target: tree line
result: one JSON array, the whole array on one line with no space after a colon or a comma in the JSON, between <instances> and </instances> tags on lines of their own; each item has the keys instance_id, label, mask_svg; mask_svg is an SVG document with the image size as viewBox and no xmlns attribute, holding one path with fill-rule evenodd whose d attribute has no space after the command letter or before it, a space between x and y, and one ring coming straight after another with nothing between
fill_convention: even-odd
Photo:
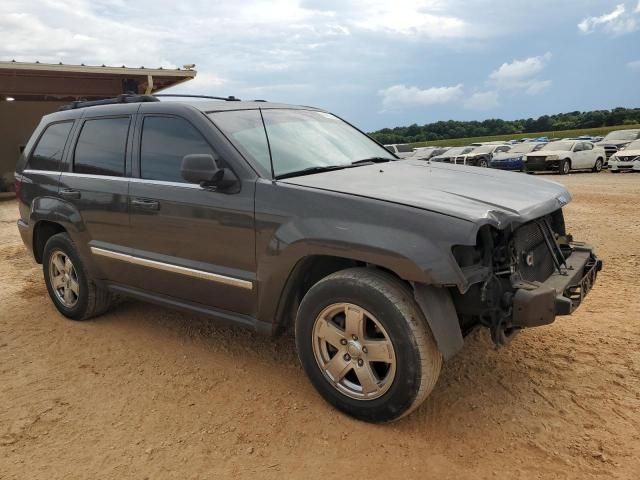
<instances>
[{"instance_id":1,"label":"tree line","mask_svg":"<svg viewBox=\"0 0 640 480\"><path fill-rule=\"evenodd\" d=\"M382 144L409 143L459 138L541 132L634 124L640 123L640 108L625 108L619 107L611 110L599 110L584 112L576 111L551 115L544 115L537 118L532 118L516 120L488 119L483 121L458 121L452 120L435 122L420 126L416 124L404 127L384 128L369 134Z\"/></svg>"}]
</instances>

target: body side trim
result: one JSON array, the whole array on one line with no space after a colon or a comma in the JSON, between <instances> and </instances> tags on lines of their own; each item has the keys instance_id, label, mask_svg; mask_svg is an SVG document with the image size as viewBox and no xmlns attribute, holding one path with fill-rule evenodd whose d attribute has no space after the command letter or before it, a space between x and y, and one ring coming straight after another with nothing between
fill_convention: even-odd
<instances>
[{"instance_id":1,"label":"body side trim","mask_svg":"<svg viewBox=\"0 0 640 480\"><path fill-rule=\"evenodd\" d=\"M96 247L90 247L92 254L118 260L137 265L153 268L160 270L189 276L249 290L253 290L253 282L227 276L199 270L156 261L114 251Z\"/></svg>"}]
</instances>

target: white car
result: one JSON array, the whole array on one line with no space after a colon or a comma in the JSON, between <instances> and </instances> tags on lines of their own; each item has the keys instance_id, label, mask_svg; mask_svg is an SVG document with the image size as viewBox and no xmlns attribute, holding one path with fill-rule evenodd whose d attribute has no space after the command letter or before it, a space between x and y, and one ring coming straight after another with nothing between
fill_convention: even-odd
<instances>
[{"instance_id":1,"label":"white car","mask_svg":"<svg viewBox=\"0 0 640 480\"><path fill-rule=\"evenodd\" d=\"M495 154L508 152L513 146L502 143L487 142L478 146L479 145L472 144L473 149L465 154L456 157L452 163L476 166L487 168Z\"/></svg>"},{"instance_id":2,"label":"white car","mask_svg":"<svg viewBox=\"0 0 640 480\"><path fill-rule=\"evenodd\" d=\"M640 140L635 140L612 155L609 159L609 165L612 173L617 173L623 170L627 170L640 171Z\"/></svg>"},{"instance_id":3,"label":"white car","mask_svg":"<svg viewBox=\"0 0 640 480\"><path fill-rule=\"evenodd\" d=\"M569 141L561 140L562 141L551 142L545 145L538 151L527 154L523 160L524 164L523 171L527 172L544 171L557 171L562 174L567 174L572 170L580 170L589 169L595 172L600 172L604 164L606 157L605 151L602 147L596 146L591 142L573 140Z\"/></svg>"},{"instance_id":4,"label":"white car","mask_svg":"<svg viewBox=\"0 0 640 480\"><path fill-rule=\"evenodd\" d=\"M601 146L605 149L607 160L615 153L625 148L632 141L640 139L640 129L626 129L624 130L618 130L608 133L601 141L597 143L597 146Z\"/></svg>"},{"instance_id":5,"label":"white car","mask_svg":"<svg viewBox=\"0 0 640 480\"><path fill-rule=\"evenodd\" d=\"M414 148L407 144L389 144L384 146L386 149L400 158L406 158L412 156L414 152Z\"/></svg>"}]
</instances>

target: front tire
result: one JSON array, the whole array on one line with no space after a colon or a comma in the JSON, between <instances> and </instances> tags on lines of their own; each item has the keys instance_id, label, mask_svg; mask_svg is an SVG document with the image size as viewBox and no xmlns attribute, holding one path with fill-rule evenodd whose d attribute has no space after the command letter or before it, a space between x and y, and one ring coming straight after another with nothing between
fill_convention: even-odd
<instances>
[{"instance_id":1,"label":"front tire","mask_svg":"<svg viewBox=\"0 0 640 480\"><path fill-rule=\"evenodd\" d=\"M602 170L603 164L603 162L601 158L598 158L592 170L594 172L598 173Z\"/></svg>"},{"instance_id":2,"label":"front tire","mask_svg":"<svg viewBox=\"0 0 640 480\"><path fill-rule=\"evenodd\" d=\"M478 167L484 168L488 168L489 166L488 161L485 159L480 159L478 162Z\"/></svg>"},{"instance_id":3,"label":"front tire","mask_svg":"<svg viewBox=\"0 0 640 480\"><path fill-rule=\"evenodd\" d=\"M99 286L90 278L71 238L65 233L59 233L49 238L45 245L43 253L43 272L48 292L58 311L68 318L74 320L85 320L103 313L109 308L112 302L112 296L107 290Z\"/></svg>"},{"instance_id":4,"label":"front tire","mask_svg":"<svg viewBox=\"0 0 640 480\"><path fill-rule=\"evenodd\" d=\"M298 311L295 333L297 350L302 365L314 386L324 399L340 410L358 419L371 422L384 422L396 420L408 414L418 407L434 388L441 369L442 357L420 308L416 304L411 289L391 274L370 268L353 268L334 273L314 285L305 296Z\"/></svg>"},{"instance_id":5,"label":"front tire","mask_svg":"<svg viewBox=\"0 0 640 480\"><path fill-rule=\"evenodd\" d=\"M569 174L571 170L571 163L569 159L565 159L561 161L559 168L559 173L563 175Z\"/></svg>"}]
</instances>

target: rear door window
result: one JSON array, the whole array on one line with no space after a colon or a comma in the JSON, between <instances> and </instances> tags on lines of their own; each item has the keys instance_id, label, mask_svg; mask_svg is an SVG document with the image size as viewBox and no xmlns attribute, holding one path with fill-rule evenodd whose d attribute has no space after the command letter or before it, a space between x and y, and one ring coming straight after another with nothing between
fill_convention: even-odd
<instances>
[{"instance_id":1,"label":"rear door window","mask_svg":"<svg viewBox=\"0 0 640 480\"><path fill-rule=\"evenodd\" d=\"M112 176L124 176L125 166L126 145L130 121L130 117L120 117L116 118L108 118L92 119L85 121L76 145L74 157L74 172L88 174Z\"/></svg>"},{"instance_id":2,"label":"rear door window","mask_svg":"<svg viewBox=\"0 0 640 480\"><path fill-rule=\"evenodd\" d=\"M45 130L34 149L28 164L28 168L34 170L39 170L58 171L64 148L72 126L73 121L50 124Z\"/></svg>"},{"instance_id":3,"label":"rear door window","mask_svg":"<svg viewBox=\"0 0 640 480\"><path fill-rule=\"evenodd\" d=\"M182 118L176 117L146 116L143 123L140 156L140 177L146 179L187 183L181 176L181 164L184 156L192 154L209 154L218 159L213 150L203 137L189 122Z\"/></svg>"}]
</instances>

